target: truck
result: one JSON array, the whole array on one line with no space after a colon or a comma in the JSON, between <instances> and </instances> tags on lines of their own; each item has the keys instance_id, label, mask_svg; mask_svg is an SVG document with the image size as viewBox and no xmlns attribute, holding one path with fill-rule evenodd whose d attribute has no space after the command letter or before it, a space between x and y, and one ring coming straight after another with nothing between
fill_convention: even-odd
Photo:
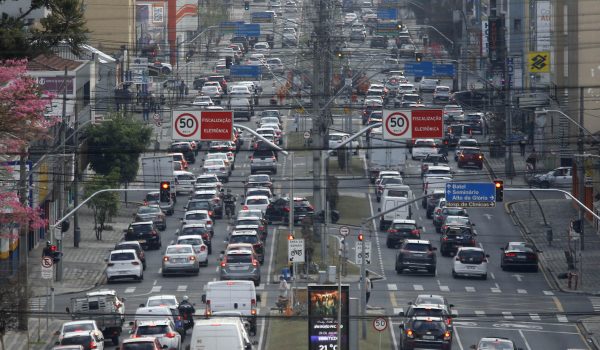
<instances>
[{"instance_id":1,"label":"truck","mask_svg":"<svg viewBox=\"0 0 600 350\"><path fill-rule=\"evenodd\" d=\"M375 183L375 180L378 176L380 171L385 170L395 170L403 174L405 168L407 157L407 146L405 140L384 140L381 127L370 130L367 139L367 144L368 144L366 152L367 164L367 168L371 183Z\"/></svg>"},{"instance_id":2,"label":"truck","mask_svg":"<svg viewBox=\"0 0 600 350\"><path fill-rule=\"evenodd\" d=\"M119 341L119 337L122 332L125 319L125 298L120 298L117 294L115 290L100 290L86 293L84 297L75 297L70 299L70 307L66 308L67 313L71 314L72 320L94 320L103 334L105 339L111 338L113 345L118 345Z\"/></svg>"},{"instance_id":3,"label":"truck","mask_svg":"<svg viewBox=\"0 0 600 350\"><path fill-rule=\"evenodd\" d=\"M174 175L173 156L171 155L164 155L160 156L150 156L141 158L142 166L142 180L146 188L155 188L158 190L162 181L169 181L171 185L171 193L174 194L177 192L177 186Z\"/></svg>"}]
</instances>

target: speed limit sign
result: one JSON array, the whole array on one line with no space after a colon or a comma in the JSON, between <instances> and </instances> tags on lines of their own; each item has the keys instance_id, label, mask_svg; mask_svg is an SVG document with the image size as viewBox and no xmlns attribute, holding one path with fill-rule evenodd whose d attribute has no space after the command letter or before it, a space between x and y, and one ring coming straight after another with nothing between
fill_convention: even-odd
<instances>
[{"instance_id":1,"label":"speed limit sign","mask_svg":"<svg viewBox=\"0 0 600 350\"><path fill-rule=\"evenodd\" d=\"M192 111L173 111L173 134L172 136L173 140L200 140L200 112Z\"/></svg>"},{"instance_id":2,"label":"speed limit sign","mask_svg":"<svg viewBox=\"0 0 600 350\"><path fill-rule=\"evenodd\" d=\"M388 114L384 116L383 125L383 135L384 139L411 138L411 122L410 111L397 111Z\"/></svg>"},{"instance_id":3,"label":"speed limit sign","mask_svg":"<svg viewBox=\"0 0 600 350\"><path fill-rule=\"evenodd\" d=\"M386 319L382 317L378 317L373 320L373 326L376 331L381 332L385 330L387 328L388 324L388 323Z\"/></svg>"}]
</instances>

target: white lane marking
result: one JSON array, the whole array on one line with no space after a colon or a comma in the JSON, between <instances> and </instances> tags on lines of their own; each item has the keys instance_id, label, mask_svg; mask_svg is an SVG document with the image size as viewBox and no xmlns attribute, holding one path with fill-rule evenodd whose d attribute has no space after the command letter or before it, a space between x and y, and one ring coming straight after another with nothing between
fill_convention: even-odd
<instances>
[{"instance_id":1,"label":"white lane marking","mask_svg":"<svg viewBox=\"0 0 600 350\"><path fill-rule=\"evenodd\" d=\"M215 269L215 273L216 271L218 274L219 270L219 265L218 263Z\"/></svg>"},{"instance_id":2,"label":"white lane marking","mask_svg":"<svg viewBox=\"0 0 600 350\"><path fill-rule=\"evenodd\" d=\"M532 349L528 342L527 341L526 337L525 337L523 332L520 328L518 331L522 338L527 349L528 350L532 350Z\"/></svg>"},{"instance_id":3,"label":"white lane marking","mask_svg":"<svg viewBox=\"0 0 600 350\"><path fill-rule=\"evenodd\" d=\"M162 273L162 267L158 269L157 273L160 274Z\"/></svg>"},{"instance_id":4,"label":"white lane marking","mask_svg":"<svg viewBox=\"0 0 600 350\"><path fill-rule=\"evenodd\" d=\"M460 350L464 350L462 343L460 339L460 337L458 333L457 327L453 327L453 332L454 336L456 339L457 343L459 346Z\"/></svg>"},{"instance_id":5,"label":"white lane marking","mask_svg":"<svg viewBox=\"0 0 600 350\"><path fill-rule=\"evenodd\" d=\"M495 274L492 272L490 272L490 276L492 280L493 278L495 281Z\"/></svg>"},{"instance_id":6,"label":"white lane marking","mask_svg":"<svg viewBox=\"0 0 600 350\"><path fill-rule=\"evenodd\" d=\"M476 316L480 317L484 317L485 315L485 311L479 310L475 310L474 312Z\"/></svg>"},{"instance_id":7,"label":"white lane marking","mask_svg":"<svg viewBox=\"0 0 600 350\"><path fill-rule=\"evenodd\" d=\"M541 317L536 313L530 313L529 315L532 320L536 321L540 321L541 319Z\"/></svg>"},{"instance_id":8,"label":"white lane marking","mask_svg":"<svg viewBox=\"0 0 600 350\"><path fill-rule=\"evenodd\" d=\"M271 283L271 277L274 259L273 259L275 247L275 236L277 233L277 228L274 228L271 235L271 244L270 242L271 247L269 257L269 262L267 279L267 283Z\"/></svg>"},{"instance_id":9,"label":"white lane marking","mask_svg":"<svg viewBox=\"0 0 600 350\"><path fill-rule=\"evenodd\" d=\"M134 293L136 289L136 287L129 287L125 289L124 293Z\"/></svg>"},{"instance_id":10,"label":"white lane marking","mask_svg":"<svg viewBox=\"0 0 600 350\"><path fill-rule=\"evenodd\" d=\"M413 285L414 290L419 291L423 291L424 289L423 285L419 285L415 284L416 285Z\"/></svg>"},{"instance_id":11,"label":"white lane marking","mask_svg":"<svg viewBox=\"0 0 600 350\"><path fill-rule=\"evenodd\" d=\"M555 295L554 294L554 292L545 290L543 291L544 295L551 296Z\"/></svg>"},{"instance_id":12,"label":"white lane marking","mask_svg":"<svg viewBox=\"0 0 600 350\"><path fill-rule=\"evenodd\" d=\"M151 290L151 293L157 293L161 291L162 287L163 286L153 286Z\"/></svg>"},{"instance_id":13,"label":"white lane marking","mask_svg":"<svg viewBox=\"0 0 600 350\"><path fill-rule=\"evenodd\" d=\"M449 286L440 285L439 287L440 291L447 292L449 292Z\"/></svg>"},{"instance_id":14,"label":"white lane marking","mask_svg":"<svg viewBox=\"0 0 600 350\"><path fill-rule=\"evenodd\" d=\"M526 294L528 293L527 290L523 289L517 289L517 293L520 294Z\"/></svg>"},{"instance_id":15,"label":"white lane marking","mask_svg":"<svg viewBox=\"0 0 600 350\"><path fill-rule=\"evenodd\" d=\"M157 285L157 282L159 281L155 280L153 282L153 286ZM159 270L159 274L160 272L162 270Z\"/></svg>"},{"instance_id":16,"label":"white lane marking","mask_svg":"<svg viewBox=\"0 0 600 350\"><path fill-rule=\"evenodd\" d=\"M382 278L386 278L385 273L381 248L381 245L379 239L379 231L375 229L375 241L376 247L379 257L379 264ZM370 208L371 214L373 217L374 213L374 210L371 195L370 193L367 193L367 198ZM372 220L373 227L377 227L377 222L376 224L375 219ZM367 168L366 165L366 161L363 157L365 168L364 166L365 172Z\"/></svg>"},{"instance_id":17,"label":"white lane marking","mask_svg":"<svg viewBox=\"0 0 600 350\"><path fill-rule=\"evenodd\" d=\"M567 316L563 315L557 315L558 322L565 323L569 322L568 321L568 320Z\"/></svg>"},{"instance_id":18,"label":"white lane marking","mask_svg":"<svg viewBox=\"0 0 600 350\"><path fill-rule=\"evenodd\" d=\"M512 315L512 313L507 311L503 311L502 313L505 319L512 319L516 318Z\"/></svg>"},{"instance_id":19,"label":"white lane marking","mask_svg":"<svg viewBox=\"0 0 600 350\"><path fill-rule=\"evenodd\" d=\"M397 291L398 289L397 285L395 284L387 284L387 289L390 291Z\"/></svg>"},{"instance_id":20,"label":"white lane marking","mask_svg":"<svg viewBox=\"0 0 600 350\"><path fill-rule=\"evenodd\" d=\"M179 292L183 292L187 291L188 286L186 285L178 285L177 290Z\"/></svg>"},{"instance_id":21,"label":"white lane marking","mask_svg":"<svg viewBox=\"0 0 600 350\"><path fill-rule=\"evenodd\" d=\"M475 292L475 288L471 286L465 286L466 293L467 292Z\"/></svg>"},{"instance_id":22,"label":"white lane marking","mask_svg":"<svg viewBox=\"0 0 600 350\"><path fill-rule=\"evenodd\" d=\"M490 289L492 293L501 293L501 290L498 288L491 287Z\"/></svg>"},{"instance_id":23,"label":"white lane marking","mask_svg":"<svg viewBox=\"0 0 600 350\"><path fill-rule=\"evenodd\" d=\"M260 303L261 308L266 308L267 306L267 302L268 292L266 291L262 293L261 294L261 305Z\"/></svg>"},{"instance_id":24,"label":"white lane marking","mask_svg":"<svg viewBox=\"0 0 600 350\"><path fill-rule=\"evenodd\" d=\"M393 343L393 349L398 349L397 338L396 340L395 331L395 327L391 326L393 327L390 327L390 330ZM392 317L388 318L388 322L391 324L392 322Z\"/></svg>"}]
</instances>

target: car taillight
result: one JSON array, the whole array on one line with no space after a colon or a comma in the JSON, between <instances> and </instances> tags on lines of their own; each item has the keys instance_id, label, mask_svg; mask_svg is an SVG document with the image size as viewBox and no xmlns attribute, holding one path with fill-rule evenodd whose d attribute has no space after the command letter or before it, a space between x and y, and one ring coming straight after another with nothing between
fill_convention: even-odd
<instances>
[{"instance_id":1,"label":"car taillight","mask_svg":"<svg viewBox=\"0 0 600 350\"><path fill-rule=\"evenodd\" d=\"M206 224L208 225L212 225L212 221L211 220L207 220Z\"/></svg>"},{"instance_id":2,"label":"car taillight","mask_svg":"<svg viewBox=\"0 0 600 350\"><path fill-rule=\"evenodd\" d=\"M289 207L285 207L284 206L283 211L288 212L290 212L291 211Z\"/></svg>"},{"instance_id":3,"label":"car taillight","mask_svg":"<svg viewBox=\"0 0 600 350\"><path fill-rule=\"evenodd\" d=\"M169 332L164 335L168 338L174 338L176 336L174 332Z\"/></svg>"},{"instance_id":4,"label":"car taillight","mask_svg":"<svg viewBox=\"0 0 600 350\"><path fill-rule=\"evenodd\" d=\"M437 208L439 209L436 209L435 213L438 214L442 213L441 212L441 209Z\"/></svg>"},{"instance_id":5,"label":"car taillight","mask_svg":"<svg viewBox=\"0 0 600 350\"><path fill-rule=\"evenodd\" d=\"M474 245L475 243L475 239L471 239L470 241L471 242L469 243Z\"/></svg>"},{"instance_id":6,"label":"car taillight","mask_svg":"<svg viewBox=\"0 0 600 350\"><path fill-rule=\"evenodd\" d=\"M210 211L208 212L209 216L213 216L213 211Z\"/></svg>"},{"instance_id":7,"label":"car taillight","mask_svg":"<svg viewBox=\"0 0 600 350\"><path fill-rule=\"evenodd\" d=\"M478 157L479 159L483 159L483 155L479 155Z\"/></svg>"},{"instance_id":8,"label":"car taillight","mask_svg":"<svg viewBox=\"0 0 600 350\"><path fill-rule=\"evenodd\" d=\"M395 229L388 229L388 231L386 232L391 233L396 233L399 231Z\"/></svg>"},{"instance_id":9,"label":"car taillight","mask_svg":"<svg viewBox=\"0 0 600 350\"><path fill-rule=\"evenodd\" d=\"M130 263L133 265L137 265L135 266L140 265L139 262L135 261L134 261Z\"/></svg>"},{"instance_id":10,"label":"car taillight","mask_svg":"<svg viewBox=\"0 0 600 350\"><path fill-rule=\"evenodd\" d=\"M272 160L275 161L276 159L276 157L274 156L272 156Z\"/></svg>"},{"instance_id":11,"label":"car taillight","mask_svg":"<svg viewBox=\"0 0 600 350\"><path fill-rule=\"evenodd\" d=\"M451 333L448 331L447 330L444 334L444 340L450 340L451 336Z\"/></svg>"},{"instance_id":12,"label":"car taillight","mask_svg":"<svg viewBox=\"0 0 600 350\"><path fill-rule=\"evenodd\" d=\"M411 329L407 329L406 332L407 337L409 338L413 338L414 336L414 334L412 330Z\"/></svg>"},{"instance_id":13,"label":"car taillight","mask_svg":"<svg viewBox=\"0 0 600 350\"><path fill-rule=\"evenodd\" d=\"M220 169L220 171L224 171L225 169L226 168L222 167L218 169Z\"/></svg>"},{"instance_id":14,"label":"car taillight","mask_svg":"<svg viewBox=\"0 0 600 350\"><path fill-rule=\"evenodd\" d=\"M241 208L244 210L248 210L249 209L247 205L245 205Z\"/></svg>"},{"instance_id":15,"label":"car taillight","mask_svg":"<svg viewBox=\"0 0 600 350\"><path fill-rule=\"evenodd\" d=\"M447 318L445 321L445 322L447 325L451 325L452 324L452 320L451 318Z\"/></svg>"},{"instance_id":16,"label":"car taillight","mask_svg":"<svg viewBox=\"0 0 600 350\"><path fill-rule=\"evenodd\" d=\"M114 266L114 263L109 263L106 265L110 266Z\"/></svg>"},{"instance_id":17,"label":"car taillight","mask_svg":"<svg viewBox=\"0 0 600 350\"><path fill-rule=\"evenodd\" d=\"M253 259L252 264L253 266L257 267L258 265L258 261Z\"/></svg>"},{"instance_id":18,"label":"car taillight","mask_svg":"<svg viewBox=\"0 0 600 350\"><path fill-rule=\"evenodd\" d=\"M504 254L508 257L516 257L517 254L512 252L508 252L510 253L506 253Z\"/></svg>"},{"instance_id":19,"label":"car taillight","mask_svg":"<svg viewBox=\"0 0 600 350\"><path fill-rule=\"evenodd\" d=\"M222 261L220 265L222 267L226 267L226 265L227 265L225 261Z\"/></svg>"},{"instance_id":20,"label":"car taillight","mask_svg":"<svg viewBox=\"0 0 600 350\"><path fill-rule=\"evenodd\" d=\"M93 342L90 342L89 347L91 349L97 349L97 345Z\"/></svg>"},{"instance_id":21,"label":"car taillight","mask_svg":"<svg viewBox=\"0 0 600 350\"><path fill-rule=\"evenodd\" d=\"M249 160L250 158L251 162L253 160L253 156L250 156ZM256 143L254 146L255 150L257 147Z\"/></svg>"},{"instance_id":22,"label":"car taillight","mask_svg":"<svg viewBox=\"0 0 600 350\"><path fill-rule=\"evenodd\" d=\"M138 338L141 336L134 334L129 337L133 338Z\"/></svg>"},{"instance_id":23,"label":"car taillight","mask_svg":"<svg viewBox=\"0 0 600 350\"><path fill-rule=\"evenodd\" d=\"M314 207L312 205L308 205L308 207L310 210L314 210Z\"/></svg>"},{"instance_id":24,"label":"car taillight","mask_svg":"<svg viewBox=\"0 0 600 350\"><path fill-rule=\"evenodd\" d=\"M196 259L196 257L194 256L190 256L189 259L191 261L195 261Z\"/></svg>"},{"instance_id":25,"label":"car taillight","mask_svg":"<svg viewBox=\"0 0 600 350\"><path fill-rule=\"evenodd\" d=\"M168 256L164 256L163 259L163 261L166 261L164 262L169 261L169 257Z\"/></svg>"},{"instance_id":26,"label":"car taillight","mask_svg":"<svg viewBox=\"0 0 600 350\"><path fill-rule=\"evenodd\" d=\"M461 153L460 156L460 158L464 158L464 154Z\"/></svg>"}]
</instances>

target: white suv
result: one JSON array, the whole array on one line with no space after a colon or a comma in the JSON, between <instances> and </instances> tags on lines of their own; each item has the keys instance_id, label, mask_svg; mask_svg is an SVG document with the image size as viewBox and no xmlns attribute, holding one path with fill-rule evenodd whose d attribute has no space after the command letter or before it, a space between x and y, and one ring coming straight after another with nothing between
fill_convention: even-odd
<instances>
[{"instance_id":1,"label":"white suv","mask_svg":"<svg viewBox=\"0 0 600 350\"><path fill-rule=\"evenodd\" d=\"M470 276L479 277L483 279L487 279L488 267L488 261L489 255L485 253L483 249L478 247L460 247L458 250L454 259L452 275L456 279L459 275L466 276Z\"/></svg>"},{"instance_id":2,"label":"white suv","mask_svg":"<svg viewBox=\"0 0 600 350\"><path fill-rule=\"evenodd\" d=\"M181 346L181 335L176 331L173 323L168 318L163 320L158 320L138 321L131 333L131 337L134 338L149 336L156 337L163 346L166 345L168 349L175 349L180 350Z\"/></svg>"},{"instance_id":3,"label":"white suv","mask_svg":"<svg viewBox=\"0 0 600 350\"><path fill-rule=\"evenodd\" d=\"M143 281L143 266L134 249L123 249L121 250L115 250L111 252L107 262L106 274L108 283L115 279L126 278L133 278L139 281Z\"/></svg>"}]
</instances>

